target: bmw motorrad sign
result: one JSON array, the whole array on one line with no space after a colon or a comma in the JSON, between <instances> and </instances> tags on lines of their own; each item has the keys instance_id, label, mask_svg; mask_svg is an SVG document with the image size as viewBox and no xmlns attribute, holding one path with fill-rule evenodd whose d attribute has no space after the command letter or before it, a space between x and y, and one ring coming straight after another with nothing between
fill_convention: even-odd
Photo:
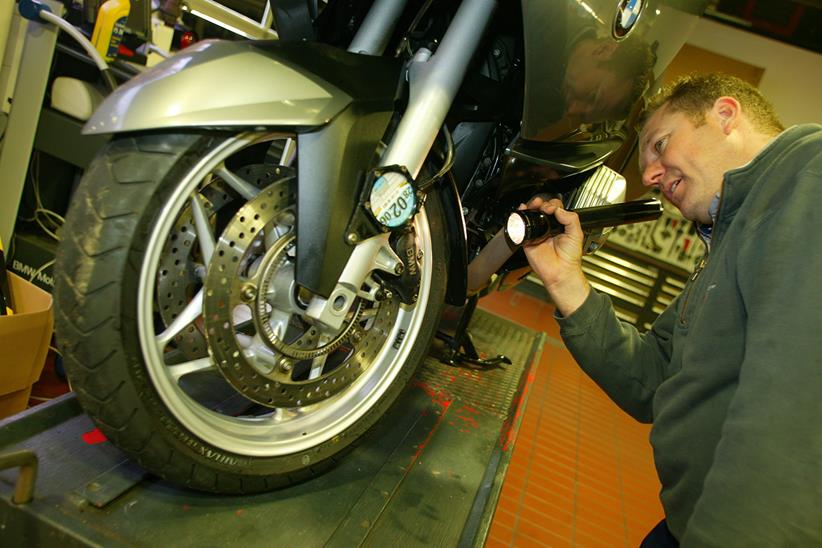
<instances>
[{"instance_id":1,"label":"bmw motorrad sign","mask_svg":"<svg viewBox=\"0 0 822 548\"><path fill-rule=\"evenodd\" d=\"M623 39L630 33L638 21L645 3L644 0L620 0L615 17L613 27L613 34L618 39Z\"/></svg>"}]
</instances>

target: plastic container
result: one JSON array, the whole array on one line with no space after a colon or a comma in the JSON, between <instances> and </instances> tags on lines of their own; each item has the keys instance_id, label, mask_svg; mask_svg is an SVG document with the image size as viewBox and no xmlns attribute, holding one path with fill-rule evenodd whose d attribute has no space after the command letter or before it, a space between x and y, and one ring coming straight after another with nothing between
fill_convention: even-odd
<instances>
[{"instance_id":1,"label":"plastic container","mask_svg":"<svg viewBox=\"0 0 822 548\"><path fill-rule=\"evenodd\" d=\"M9 284L14 298L15 314L7 316L0 316L0 419L26 409L32 386L39 378L43 368L51 339L53 326L52 298L50 294L12 273L8 273Z\"/></svg>"},{"instance_id":2,"label":"plastic container","mask_svg":"<svg viewBox=\"0 0 822 548\"><path fill-rule=\"evenodd\" d=\"M92 44L106 61L111 61L116 57L125 29L131 6L129 0L108 0L99 8L92 36Z\"/></svg>"}]
</instances>

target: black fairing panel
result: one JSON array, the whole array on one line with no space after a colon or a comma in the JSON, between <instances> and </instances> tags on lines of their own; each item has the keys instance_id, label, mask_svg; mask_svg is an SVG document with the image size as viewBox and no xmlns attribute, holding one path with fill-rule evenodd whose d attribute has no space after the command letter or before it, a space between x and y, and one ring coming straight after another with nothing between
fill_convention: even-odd
<instances>
[{"instance_id":1,"label":"black fairing panel","mask_svg":"<svg viewBox=\"0 0 822 548\"><path fill-rule=\"evenodd\" d=\"M250 42L255 47L271 54L279 61L299 69L303 74L315 78L319 85L330 84L331 87L325 86L331 92L336 89L347 94L357 103L373 103L372 110L392 110L398 95L402 62L393 58L350 53L335 47L320 43L290 42L282 42L278 40L260 40Z\"/></svg>"},{"instance_id":2,"label":"black fairing panel","mask_svg":"<svg viewBox=\"0 0 822 548\"><path fill-rule=\"evenodd\" d=\"M277 41L261 41L254 44L262 50L276 50L278 60L296 67L304 74L313 78L331 92L343 92L352 99L347 107L327 124L298 134L298 167L297 230L298 236L296 278L298 284L323 297L330 295L353 248L345 239L345 229L358 203L365 172L372 167L377 147L385 132L398 100L402 64L395 59L351 53L319 43L284 43Z\"/></svg>"},{"instance_id":3,"label":"black fairing panel","mask_svg":"<svg viewBox=\"0 0 822 548\"><path fill-rule=\"evenodd\" d=\"M330 295L353 249L346 239L346 228L358 202L364 175L374 159L375 148L386 128L392 112L382 111L371 112L359 108L354 103L330 123L316 131L298 135L298 186L297 253L296 280L298 284L326 298Z\"/></svg>"}]
</instances>

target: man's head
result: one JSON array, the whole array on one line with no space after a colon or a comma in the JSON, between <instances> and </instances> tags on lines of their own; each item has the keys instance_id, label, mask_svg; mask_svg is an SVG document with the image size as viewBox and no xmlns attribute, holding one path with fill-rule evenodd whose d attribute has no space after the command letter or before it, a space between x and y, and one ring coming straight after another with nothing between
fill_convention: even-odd
<instances>
[{"instance_id":1,"label":"man's head","mask_svg":"<svg viewBox=\"0 0 822 548\"><path fill-rule=\"evenodd\" d=\"M647 43L637 40L633 40L617 43L610 37L587 36L578 40L570 52L564 77L563 87L568 115L577 117L581 123L590 123L625 118L634 102L640 97L648 85L655 57Z\"/></svg>"},{"instance_id":2,"label":"man's head","mask_svg":"<svg viewBox=\"0 0 822 548\"><path fill-rule=\"evenodd\" d=\"M665 88L648 103L640 138L640 168L645 186L658 186L669 201L679 208L686 218L708 224L712 223L708 210L714 197L720 191L725 172L745 164L754 158L770 140L783 129L770 103L751 85L735 77L722 74L708 74L681 78Z\"/></svg>"}]
</instances>

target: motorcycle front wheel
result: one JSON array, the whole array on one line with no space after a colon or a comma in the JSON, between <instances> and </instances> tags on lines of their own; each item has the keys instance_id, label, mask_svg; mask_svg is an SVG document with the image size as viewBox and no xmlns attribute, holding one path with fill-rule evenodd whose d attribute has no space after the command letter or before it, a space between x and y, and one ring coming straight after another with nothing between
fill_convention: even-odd
<instances>
[{"instance_id":1,"label":"motorcycle front wheel","mask_svg":"<svg viewBox=\"0 0 822 548\"><path fill-rule=\"evenodd\" d=\"M313 296L294 282L295 253L300 241L296 231L296 138L290 134L261 132L227 134L199 133L117 136L91 164L76 191L64 226L55 271L56 329L69 378L82 406L107 438L151 472L174 484L211 492L237 494L259 492L297 482L324 471L371 428L395 400L425 355L435 332L444 299L445 251L441 206L433 193L412 224L420 275L415 304L404 304L385 283L391 276L373 264L339 326L319 324L306 310ZM386 238L384 254L395 257Z\"/></svg>"}]
</instances>

